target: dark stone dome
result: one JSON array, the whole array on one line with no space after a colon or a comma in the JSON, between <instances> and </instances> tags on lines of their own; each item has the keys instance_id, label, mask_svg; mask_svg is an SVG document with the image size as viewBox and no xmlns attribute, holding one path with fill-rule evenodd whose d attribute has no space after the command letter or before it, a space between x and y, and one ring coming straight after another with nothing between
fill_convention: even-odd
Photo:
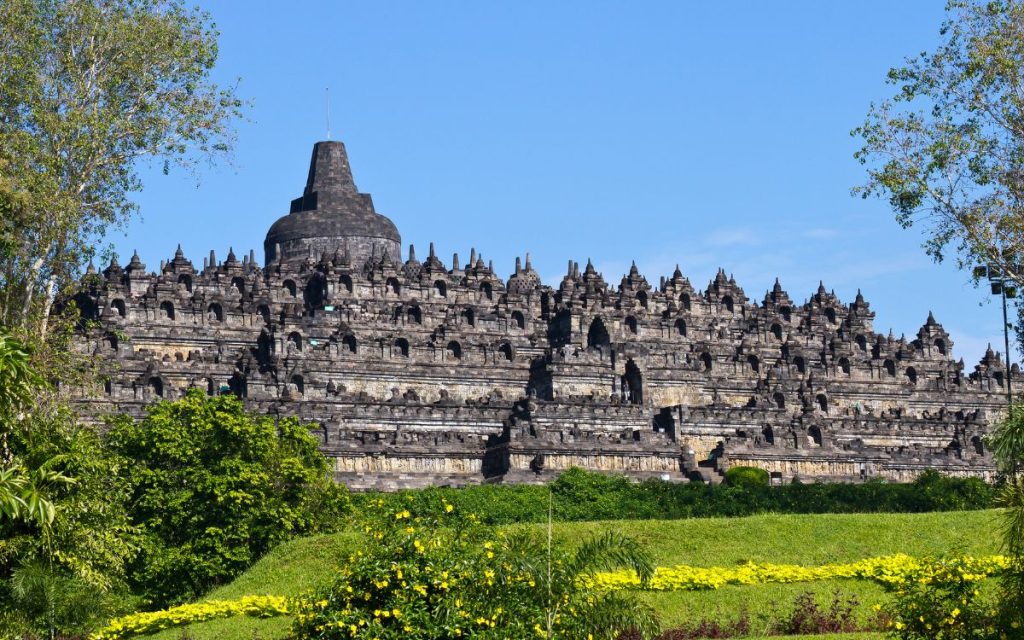
<instances>
[{"instance_id":1,"label":"dark stone dome","mask_svg":"<svg viewBox=\"0 0 1024 640\"><path fill-rule=\"evenodd\" d=\"M338 252L349 252L354 265L359 265L375 253L382 255L386 253L396 259L400 258L401 237L394 223L386 217L375 212L371 195L358 192L353 180L345 146L341 141L324 141L314 146L307 183L302 196L292 201L290 214L276 221L268 232L264 245L267 265L278 259L286 260L303 259L311 255L316 259L325 254L332 255Z\"/></svg>"}]
</instances>

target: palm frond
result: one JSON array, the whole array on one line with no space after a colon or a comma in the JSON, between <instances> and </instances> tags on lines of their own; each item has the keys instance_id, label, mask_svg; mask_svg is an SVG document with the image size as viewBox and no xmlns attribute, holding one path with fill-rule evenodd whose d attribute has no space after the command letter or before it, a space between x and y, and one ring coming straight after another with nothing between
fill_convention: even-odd
<instances>
[{"instance_id":1,"label":"palm frond","mask_svg":"<svg viewBox=\"0 0 1024 640\"><path fill-rule=\"evenodd\" d=\"M623 632L634 631L644 640L654 637L660 630L660 623L656 613L651 607L631 594L624 592L608 592L601 595L588 611L587 621L588 629L595 639L606 640L616 640Z\"/></svg>"},{"instance_id":2,"label":"palm frond","mask_svg":"<svg viewBox=\"0 0 1024 640\"><path fill-rule=\"evenodd\" d=\"M502 545L506 548L503 558L509 566L508 573L512 575L520 573L526 573L541 578L545 575L547 559L547 550L546 543L533 531L522 530L505 533L502 539Z\"/></svg>"},{"instance_id":3,"label":"palm frond","mask_svg":"<svg viewBox=\"0 0 1024 640\"><path fill-rule=\"evenodd\" d=\"M627 568L635 572L644 584L654 575L654 565L649 553L634 539L611 530L599 536L591 538L580 545L566 564L566 572L570 575L578 577L589 575L599 571L608 571L623 568Z\"/></svg>"},{"instance_id":4,"label":"palm frond","mask_svg":"<svg viewBox=\"0 0 1024 640\"><path fill-rule=\"evenodd\" d=\"M1024 477L1016 477L1007 482L998 494L996 505L1004 509L1002 516L1003 544L1007 552L1012 556L1019 558L1024 554Z\"/></svg>"},{"instance_id":5,"label":"palm frond","mask_svg":"<svg viewBox=\"0 0 1024 640\"><path fill-rule=\"evenodd\" d=\"M1019 466L1024 459L1024 405L1018 404L1012 404L1007 416L1001 424L985 439L997 462L1001 472L1012 474L1016 472Z\"/></svg>"}]
</instances>

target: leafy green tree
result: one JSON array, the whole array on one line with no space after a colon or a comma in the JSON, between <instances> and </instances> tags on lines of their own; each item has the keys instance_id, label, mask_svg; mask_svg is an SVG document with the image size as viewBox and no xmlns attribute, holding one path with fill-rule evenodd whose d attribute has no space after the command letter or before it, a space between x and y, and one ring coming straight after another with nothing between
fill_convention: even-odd
<instances>
[{"instance_id":1,"label":"leafy green tree","mask_svg":"<svg viewBox=\"0 0 1024 640\"><path fill-rule=\"evenodd\" d=\"M923 53L888 71L888 82L895 88L892 97L872 106L863 125L852 132L864 145L854 156L867 166L868 181L854 191L864 196L886 197L900 224L907 228L919 223L927 228L926 252L939 262L952 250L961 269L980 264L996 265L1011 281L1024 282L1021 264L1024 257L1024 4L1018 0L951 0L947 5L947 19L940 30L941 42L935 51Z\"/></svg>"},{"instance_id":2,"label":"leafy green tree","mask_svg":"<svg viewBox=\"0 0 1024 640\"><path fill-rule=\"evenodd\" d=\"M46 336L53 303L92 256L106 229L124 224L137 208L130 195L142 187L136 166L143 158L188 168L201 160L228 152L234 142L231 124L243 107L233 87L219 87L209 76L218 56L217 32L208 15L182 0L4 0L0 5L0 171L0 325L30 329L35 335Z\"/></svg>"},{"instance_id":3,"label":"leafy green tree","mask_svg":"<svg viewBox=\"0 0 1024 640\"><path fill-rule=\"evenodd\" d=\"M114 421L107 437L108 444L125 458L125 470L132 486L130 510L133 521L145 531L146 543L133 569L132 579L152 604L161 606L195 597L213 586L235 577L273 546L291 536L327 530L338 525L349 504L346 490L332 480L328 464L308 426L292 418L276 419L246 412L240 400L231 395L209 397L195 389L180 400L152 404L143 420L122 417Z\"/></svg>"},{"instance_id":4,"label":"leafy green tree","mask_svg":"<svg viewBox=\"0 0 1024 640\"><path fill-rule=\"evenodd\" d=\"M30 349L14 337L0 330L0 417L6 430L12 428L12 423L20 418L24 409L32 405L40 389L45 386L42 377L32 366Z\"/></svg>"},{"instance_id":5,"label":"leafy green tree","mask_svg":"<svg viewBox=\"0 0 1024 640\"><path fill-rule=\"evenodd\" d=\"M0 629L40 637L84 635L109 616L124 613L131 605L126 579L127 564L137 554L141 541L137 529L129 522L126 507L129 486L124 478L122 461L104 448L94 427L80 424L65 406L45 402L34 409L27 429L17 432L11 443L15 458L23 466L30 483L36 483L41 503L50 505L45 517L0 518ZM39 468L73 481L40 483L33 479Z\"/></svg>"},{"instance_id":6,"label":"leafy green tree","mask_svg":"<svg viewBox=\"0 0 1024 640\"><path fill-rule=\"evenodd\" d=\"M30 350L15 338L0 331L0 521L6 519L10 521L21 520L38 526L46 535L55 517L55 510L52 502L45 495L46 489L57 484L70 484L75 481L54 468L60 461L56 458L44 462L34 469L26 469L20 460L14 458L11 448L11 436L26 435L18 430L25 426L25 410L32 405L45 386L41 377L32 366Z\"/></svg>"},{"instance_id":7,"label":"leafy green tree","mask_svg":"<svg viewBox=\"0 0 1024 640\"><path fill-rule=\"evenodd\" d=\"M13 633L53 637L57 634L83 634L104 615L120 612L124 606L125 565L136 551L135 535L124 508L128 487L121 477L119 463L102 448L95 429L81 425L62 403L55 400L35 371L28 350L11 337L0 332L0 417L6 462L0 465L0 628Z\"/></svg>"}]
</instances>

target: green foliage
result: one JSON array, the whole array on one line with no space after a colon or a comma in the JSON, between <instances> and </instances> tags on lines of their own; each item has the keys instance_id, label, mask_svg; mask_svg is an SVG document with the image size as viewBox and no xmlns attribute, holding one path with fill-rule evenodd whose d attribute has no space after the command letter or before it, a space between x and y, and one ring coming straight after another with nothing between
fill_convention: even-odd
<instances>
[{"instance_id":1,"label":"green foliage","mask_svg":"<svg viewBox=\"0 0 1024 640\"><path fill-rule=\"evenodd\" d=\"M290 611L289 599L279 596L246 596L236 600L212 600L201 603L181 605L160 611L136 613L113 620L107 625L92 635L89 640L120 640L141 635L149 635L164 630L212 620L249 616L264 619L287 615Z\"/></svg>"},{"instance_id":2,"label":"green foliage","mask_svg":"<svg viewBox=\"0 0 1024 640\"><path fill-rule=\"evenodd\" d=\"M640 541L658 566L686 565L736 567L749 561L806 565L856 561L871 556L903 553L915 556L934 556L953 548L966 555L983 556L999 553L998 510L916 514L822 515L767 515L725 519L649 520L555 523L552 530L555 544L570 547L610 531ZM756 631L785 624L791 609L779 606L793 601L801 594L812 591L820 601L828 601L833 590L840 588L862 602L855 613L860 626L867 629L878 616L871 606L889 597L876 581L829 580L815 583L765 584L754 586L725 586L716 590L657 592L636 592L635 597L655 608L664 628L685 627L702 619L726 621L747 613ZM249 594L274 594L296 598L330 585L336 579L336 567L364 545L364 533L352 528L340 533L299 538L279 545L233 582L209 593L202 601L235 600ZM196 640L241 640L285 638L290 618L257 619L242 617L194 624L183 630L167 630L156 635L153 640L180 640L183 631ZM546 524L501 527L508 532L527 529L544 536Z\"/></svg>"},{"instance_id":3,"label":"green foliage","mask_svg":"<svg viewBox=\"0 0 1024 640\"><path fill-rule=\"evenodd\" d=\"M907 513L989 508L993 504L995 489L980 479L947 477L929 470L912 483L869 482L862 484L794 484L775 486L677 484L654 479L634 484L628 478L570 469L551 483L554 519L558 521L637 519L672 519L702 517L734 517L765 513ZM528 485L485 485L456 489L436 488L387 494L354 494L357 505L381 498L396 507L402 505L416 512L426 512L439 497L476 514L487 524L509 524L521 522L544 522L547 517L547 487Z\"/></svg>"},{"instance_id":4,"label":"green foliage","mask_svg":"<svg viewBox=\"0 0 1024 640\"><path fill-rule=\"evenodd\" d=\"M898 636L910 640L937 638L947 639L1024 637L1024 477L1018 475L1024 463L1024 406L1012 405L1004 421L986 438L999 468L1005 477L994 503L1001 507L1003 546L1009 561L1009 567L1002 575L1000 591L995 596L979 595L974 577L960 562L946 558L935 561L896 593L896 597L889 610ZM926 491L939 491L931 480L925 487Z\"/></svg>"},{"instance_id":5,"label":"green foliage","mask_svg":"<svg viewBox=\"0 0 1024 640\"><path fill-rule=\"evenodd\" d=\"M114 421L108 434L108 445L125 457L125 473L132 487L130 516L145 532L144 550L133 567L132 580L151 604L162 605L187 600L238 575L268 550L294 535L328 530L337 525L348 507L347 491L332 481L327 463L308 427L291 418L279 420L246 412L240 400L230 395L211 398L195 389L180 400L152 405L141 422L122 417Z\"/></svg>"},{"instance_id":6,"label":"green foliage","mask_svg":"<svg viewBox=\"0 0 1024 640\"><path fill-rule=\"evenodd\" d=\"M1004 547L1011 560L1011 569L1004 574L1000 603L1004 628L1018 629L1020 635L1024 637L1024 475L1020 474L1024 466L1024 405L1014 404L1010 408L1005 419L987 438L999 468L1006 476L997 499L997 505L1003 508L1003 535Z\"/></svg>"},{"instance_id":7,"label":"green foliage","mask_svg":"<svg viewBox=\"0 0 1024 640\"><path fill-rule=\"evenodd\" d=\"M59 485L74 484L75 480L54 469L60 462L60 458L53 458L36 469L28 470L14 463L0 469L0 515L10 520L22 520L35 524L48 536L56 513L53 502L46 497L48 491Z\"/></svg>"},{"instance_id":8,"label":"green foliage","mask_svg":"<svg viewBox=\"0 0 1024 640\"><path fill-rule=\"evenodd\" d=\"M503 535L480 525L472 515L464 516L442 500L431 515L412 516L410 510L380 510L384 503L376 501L365 529L369 542L342 565L333 584L319 591L300 606L290 637L305 639L375 638L430 639L466 638L504 640L544 637L574 639L590 638L612 640L625 630L636 629L649 638L658 628L653 612L631 596L596 590L589 579L599 570L627 567L647 580L654 571L650 559L634 540L611 532L588 540L569 550L526 531Z\"/></svg>"},{"instance_id":9,"label":"green foliage","mask_svg":"<svg viewBox=\"0 0 1024 640\"><path fill-rule=\"evenodd\" d=\"M5 433L14 427L21 417L21 412L26 408L32 406L39 390L46 386L41 376L31 364L31 350L23 342L0 330L0 432Z\"/></svg>"},{"instance_id":10,"label":"green foliage","mask_svg":"<svg viewBox=\"0 0 1024 640\"><path fill-rule=\"evenodd\" d=\"M725 474L725 483L730 486L747 488L760 487L767 487L770 483L770 478L769 474L766 470L754 467L736 466L728 469Z\"/></svg>"},{"instance_id":11,"label":"green foliage","mask_svg":"<svg viewBox=\"0 0 1024 640\"><path fill-rule=\"evenodd\" d=\"M208 15L180 0L4 0L0 9L0 135L0 324L27 328L44 337L51 305L92 257L106 229L123 225L137 208L130 196L142 188L135 164L143 158L188 166L229 150L234 140L230 126L242 107L233 87L221 88L209 78L218 55L217 32Z\"/></svg>"},{"instance_id":12,"label":"green foliage","mask_svg":"<svg viewBox=\"0 0 1024 640\"><path fill-rule=\"evenodd\" d=\"M1001 623L998 619L997 604L993 598L979 590L979 577L972 572L969 562L958 558L940 558L927 561L895 590L894 599L885 609L890 618L891 629L897 637L907 640L959 640L1007 637L999 631Z\"/></svg>"},{"instance_id":13,"label":"green foliage","mask_svg":"<svg viewBox=\"0 0 1024 640\"><path fill-rule=\"evenodd\" d=\"M12 336L0 330L0 520L20 520L37 525L47 535L55 516L54 504L46 496L47 490L59 484L70 484L75 481L54 468L60 459L53 458L32 469L27 469L11 450L12 438L23 439L30 435L23 430L26 425L26 410L34 404L45 385L42 378L32 365L30 349Z\"/></svg>"},{"instance_id":14,"label":"green foliage","mask_svg":"<svg viewBox=\"0 0 1024 640\"><path fill-rule=\"evenodd\" d=\"M66 637L82 637L103 624L110 616L123 611L131 605L122 591L98 591L94 586L77 576L48 566L45 562L37 560L18 567L12 575L7 595L10 599L9 607L0 610L0 628L17 638L47 635L52 631ZM0 638L8 638L0 631Z\"/></svg>"},{"instance_id":15,"label":"green foliage","mask_svg":"<svg viewBox=\"0 0 1024 640\"><path fill-rule=\"evenodd\" d=\"M122 476L121 461L103 448L95 429L81 425L61 404L39 403L31 413L24 429L14 432L10 445L16 460L27 472L39 495L38 505L49 503L49 511L35 511L36 518L0 519L0 628L43 636L53 632L72 635L131 605L126 599L125 568L138 549L138 533L128 520L125 506L128 488ZM44 478L63 480L43 483Z\"/></svg>"},{"instance_id":16,"label":"green foliage","mask_svg":"<svg viewBox=\"0 0 1024 640\"><path fill-rule=\"evenodd\" d=\"M1024 478L1018 475L1007 480L998 497L997 504L1003 508L1002 529L1004 548L1010 559L1010 566L1008 571L1003 574L1000 598L1001 619L1003 627L1021 630L1020 635L1024 638Z\"/></svg>"},{"instance_id":17,"label":"green foliage","mask_svg":"<svg viewBox=\"0 0 1024 640\"><path fill-rule=\"evenodd\" d=\"M986 443L990 449L1001 473L1009 475L1015 474L1024 467L1024 404L1016 403L1010 406L1007 415L1001 424L991 433L986 438ZM1024 537L1020 542L1024 546Z\"/></svg>"},{"instance_id":18,"label":"green foliage","mask_svg":"<svg viewBox=\"0 0 1024 640\"><path fill-rule=\"evenodd\" d=\"M26 506L24 495L27 483L24 470L11 466L0 468L0 516L13 520L21 518L23 511Z\"/></svg>"},{"instance_id":19,"label":"green foliage","mask_svg":"<svg viewBox=\"0 0 1024 640\"><path fill-rule=\"evenodd\" d=\"M939 262L951 248L961 269L991 263L1011 281L1024 282L1021 261L1024 256L1024 126L1024 95L1019 86L1024 67L1024 4L1018 0L950 0L937 49L907 59L903 66L890 69L887 80L894 88L891 98L871 107L864 124L852 132L864 145L854 156L868 168L868 181L854 192L887 199L899 223L906 228L919 223L927 227L926 251Z\"/></svg>"},{"instance_id":20,"label":"green foliage","mask_svg":"<svg viewBox=\"0 0 1024 640\"><path fill-rule=\"evenodd\" d=\"M124 461L103 446L99 435L94 427L78 423L75 416L64 406L55 405L36 413L24 446L24 458L29 466L51 464L76 481L52 493L55 509L55 517L48 543L55 561L100 590L112 590L118 588L123 580L125 563L135 555L139 544L138 531L128 520L126 505L129 495L129 486L124 477ZM38 545L48 544L44 538Z\"/></svg>"}]
</instances>

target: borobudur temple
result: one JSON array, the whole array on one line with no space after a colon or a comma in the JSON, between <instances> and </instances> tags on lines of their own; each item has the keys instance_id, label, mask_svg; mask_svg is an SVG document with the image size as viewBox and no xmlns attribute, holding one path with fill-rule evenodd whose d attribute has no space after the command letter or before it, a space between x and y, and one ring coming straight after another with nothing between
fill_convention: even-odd
<instances>
[{"instance_id":1,"label":"borobudur temple","mask_svg":"<svg viewBox=\"0 0 1024 640\"><path fill-rule=\"evenodd\" d=\"M718 481L728 466L745 465L767 469L775 481L911 479L928 468L956 476L992 477L995 469L982 437L1004 409L1009 372L991 349L970 373L953 356L951 338L931 314L912 340L874 332L870 307L860 293L848 304L821 285L806 302L796 303L777 282L759 303L722 271L701 291L677 270L654 286L634 268L613 287L592 266L570 262L558 287L544 285L527 256L505 280L474 251L446 265L431 249L421 262L411 245L403 262L399 231L354 184L344 143L329 141L315 144L305 190L267 233L262 267L251 252L240 260L232 251L221 262L212 251L199 268L179 251L152 274L135 254L123 268L116 260L100 272L90 267L74 300L85 318L76 343L83 352L100 356L103 383L71 392L86 416L115 412L139 415L154 400L178 398L195 386L211 394L235 393L253 410L272 415L294 415L313 423L338 480L356 489L544 481L570 467L677 481Z\"/></svg>"}]
</instances>

